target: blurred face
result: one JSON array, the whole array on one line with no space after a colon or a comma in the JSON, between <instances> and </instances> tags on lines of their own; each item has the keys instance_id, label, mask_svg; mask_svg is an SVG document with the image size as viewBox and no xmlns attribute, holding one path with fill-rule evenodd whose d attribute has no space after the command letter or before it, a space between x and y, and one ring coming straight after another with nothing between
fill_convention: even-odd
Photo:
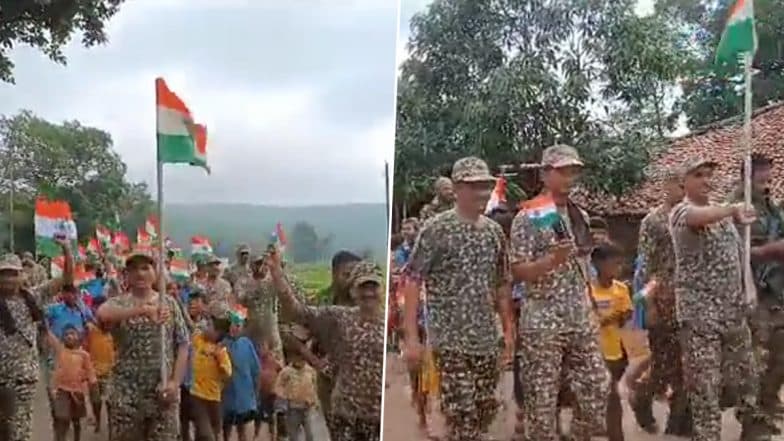
<instances>
[{"instance_id":1,"label":"blurred face","mask_svg":"<svg viewBox=\"0 0 784 441\"><path fill-rule=\"evenodd\" d=\"M188 306L189 313L191 317L197 317L203 314L204 310L204 303L202 298L198 297L190 300Z\"/></svg>"},{"instance_id":2,"label":"blurred face","mask_svg":"<svg viewBox=\"0 0 784 441\"><path fill-rule=\"evenodd\" d=\"M407 222L402 225L401 232L405 241L410 243L415 239L416 235L416 229L413 223Z\"/></svg>"},{"instance_id":3,"label":"blurred face","mask_svg":"<svg viewBox=\"0 0 784 441\"><path fill-rule=\"evenodd\" d=\"M443 201L450 202L454 200L455 196L453 186L451 182L447 183L443 183L437 190L437 194L439 199Z\"/></svg>"},{"instance_id":4,"label":"blurred face","mask_svg":"<svg viewBox=\"0 0 784 441\"><path fill-rule=\"evenodd\" d=\"M379 308L379 304L381 297L381 289L380 285L374 282L366 282L353 289L355 289L356 300L361 312L367 314L372 314L378 312Z\"/></svg>"},{"instance_id":5,"label":"blurred face","mask_svg":"<svg viewBox=\"0 0 784 441\"><path fill-rule=\"evenodd\" d=\"M602 228L593 228L592 230L591 228L591 233L594 243L598 243L607 241L609 237L607 230Z\"/></svg>"},{"instance_id":6,"label":"blurred face","mask_svg":"<svg viewBox=\"0 0 784 441\"><path fill-rule=\"evenodd\" d=\"M578 166L568 166L566 167L545 169L543 173L542 178L545 188L555 195L568 195L581 175L582 168Z\"/></svg>"},{"instance_id":7,"label":"blurred face","mask_svg":"<svg viewBox=\"0 0 784 441\"><path fill-rule=\"evenodd\" d=\"M171 296L175 297L178 295L179 289L178 285L176 283L170 282L169 282L166 287L167 294Z\"/></svg>"},{"instance_id":8,"label":"blurred face","mask_svg":"<svg viewBox=\"0 0 784 441\"><path fill-rule=\"evenodd\" d=\"M618 257L612 257L599 262L596 266L600 276L606 279L611 280L615 280L620 279L621 275L621 270L623 261L619 255Z\"/></svg>"},{"instance_id":9,"label":"blurred face","mask_svg":"<svg viewBox=\"0 0 784 441\"><path fill-rule=\"evenodd\" d=\"M333 270L333 281L336 286L340 289L348 289L348 280L350 276L352 268L354 263L343 263Z\"/></svg>"},{"instance_id":10,"label":"blurred face","mask_svg":"<svg viewBox=\"0 0 784 441\"><path fill-rule=\"evenodd\" d=\"M455 185L456 203L464 212L478 215L484 213L489 199L492 193L495 183L491 181L485 182L460 182Z\"/></svg>"},{"instance_id":11,"label":"blurred face","mask_svg":"<svg viewBox=\"0 0 784 441\"><path fill-rule=\"evenodd\" d=\"M63 302L68 305L72 306L76 304L78 299L78 293L69 289L70 290L65 290L61 292L60 296Z\"/></svg>"},{"instance_id":12,"label":"blurred face","mask_svg":"<svg viewBox=\"0 0 784 441\"><path fill-rule=\"evenodd\" d=\"M248 252L243 252L238 255L238 260L240 264L245 265L249 262L249 260L250 256Z\"/></svg>"},{"instance_id":13,"label":"blurred face","mask_svg":"<svg viewBox=\"0 0 784 441\"><path fill-rule=\"evenodd\" d=\"M19 289L22 285L23 281L23 277L19 271L6 269L0 271L0 291L7 293L14 292Z\"/></svg>"},{"instance_id":14,"label":"blurred face","mask_svg":"<svg viewBox=\"0 0 784 441\"><path fill-rule=\"evenodd\" d=\"M706 165L696 169L689 173L687 175L684 180L684 190L687 197L698 201L707 201L707 200L712 189L712 181L714 170L712 166Z\"/></svg>"},{"instance_id":15,"label":"blurred face","mask_svg":"<svg viewBox=\"0 0 784 441\"><path fill-rule=\"evenodd\" d=\"M74 348L79 346L80 341L79 334L76 330L71 328L71 329L66 330L63 336L63 342L67 348Z\"/></svg>"},{"instance_id":16,"label":"blurred face","mask_svg":"<svg viewBox=\"0 0 784 441\"><path fill-rule=\"evenodd\" d=\"M142 258L138 258L126 263L126 280L128 288L132 290L145 290L152 289L157 278L157 273L152 261Z\"/></svg>"},{"instance_id":17,"label":"blurred face","mask_svg":"<svg viewBox=\"0 0 784 441\"><path fill-rule=\"evenodd\" d=\"M232 323L229 329L229 333L231 337L235 338L239 337L242 333L243 328L242 324Z\"/></svg>"},{"instance_id":18,"label":"blurred face","mask_svg":"<svg viewBox=\"0 0 784 441\"><path fill-rule=\"evenodd\" d=\"M753 168L751 181L753 189L757 191L762 191L767 189L770 181L772 169L771 166L766 164L767 165L758 165Z\"/></svg>"},{"instance_id":19,"label":"blurred face","mask_svg":"<svg viewBox=\"0 0 784 441\"><path fill-rule=\"evenodd\" d=\"M208 271L208 275L212 277L217 277L220 273L220 263L218 262L214 262L209 264L207 271Z\"/></svg>"}]
</instances>

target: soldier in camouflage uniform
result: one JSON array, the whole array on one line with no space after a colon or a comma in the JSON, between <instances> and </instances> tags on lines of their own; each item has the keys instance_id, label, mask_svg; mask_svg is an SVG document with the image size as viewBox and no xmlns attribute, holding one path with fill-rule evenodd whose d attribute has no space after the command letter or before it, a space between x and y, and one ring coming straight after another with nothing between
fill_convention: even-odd
<instances>
[{"instance_id":1,"label":"soldier in camouflage uniform","mask_svg":"<svg viewBox=\"0 0 784 441\"><path fill-rule=\"evenodd\" d=\"M675 274L675 259L672 238L669 231L669 214L673 206L683 200L683 193L680 170L671 169L662 178L664 201L643 218L640 229L638 248L638 255L645 263L639 277L643 284L655 280L657 284L653 302L649 302L646 306L649 310L647 315L651 320L646 322L651 353L651 376L638 387L631 404L638 422L642 428L652 433L657 432L652 406L654 395L671 387L673 392L669 400L670 410L665 433L678 436L689 436L691 432L691 416L688 404L688 398L684 385L684 376L675 313L675 296L673 282Z\"/></svg>"},{"instance_id":2,"label":"soldier in camouflage uniform","mask_svg":"<svg viewBox=\"0 0 784 441\"><path fill-rule=\"evenodd\" d=\"M187 326L176 299L164 294L160 298L153 288L158 276L155 259L147 251L133 251L127 258L125 271L130 291L107 300L97 311L98 319L110 326L117 350L116 362L108 388L107 404L110 409L111 441L171 441L179 439L179 390L186 372L189 346L189 334ZM161 363L162 359L168 376L165 387L161 385ZM163 325L165 338L161 342L161 327Z\"/></svg>"},{"instance_id":3,"label":"soldier in camouflage uniform","mask_svg":"<svg viewBox=\"0 0 784 441\"><path fill-rule=\"evenodd\" d=\"M771 200L768 187L772 163L768 158L755 154L752 158L752 203L758 218L751 226L752 266L758 298L758 303L751 322L754 344L764 356L765 362L762 368L760 390L760 406L772 416L782 412L778 394L784 380L784 267L780 260L784 252L784 217L780 205ZM739 203L744 201L743 188L741 184L731 197L731 202Z\"/></svg>"},{"instance_id":4,"label":"soldier in camouflage uniform","mask_svg":"<svg viewBox=\"0 0 784 441\"><path fill-rule=\"evenodd\" d=\"M427 287L428 334L440 373L441 383L441 408L446 420L448 441L472 441L484 438L497 413L496 389L499 378L499 340L495 307L502 319L506 348L505 357L510 359L513 346L511 295L506 236L498 224L482 214L495 182L485 162L475 156L458 160L453 166L452 179L456 188L456 208L437 214L425 223L416 241L403 276L403 294L405 298L405 356L412 369L421 363L423 347L419 339L417 313L419 309L421 287Z\"/></svg>"},{"instance_id":5,"label":"soldier in camouflage uniform","mask_svg":"<svg viewBox=\"0 0 784 441\"><path fill-rule=\"evenodd\" d=\"M591 313L591 304L586 294L588 272L586 256L592 247L588 216L567 197L583 166L576 149L565 145L555 145L543 151L542 166L543 194L527 204L515 217L511 230L511 263L515 281L525 282L526 292L521 302L521 312L518 325L520 381L524 388L519 425L523 428L522 441L553 441L557 439L557 403L562 377L571 380L569 386L575 397L575 418L572 431L577 441L591 440L591 435L605 432L606 402L609 379L598 345L598 323ZM533 221L535 203L552 199L560 216L553 225L539 226Z\"/></svg>"},{"instance_id":6,"label":"soldier in camouflage uniform","mask_svg":"<svg viewBox=\"0 0 784 441\"><path fill-rule=\"evenodd\" d=\"M251 250L249 246L245 244L241 244L237 249L237 261L228 268L224 275L224 277L230 284L233 288L241 279L247 279L252 277L252 271L250 267L250 254Z\"/></svg>"},{"instance_id":7,"label":"soldier in camouflage uniform","mask_svg":"<svg viewBox=\"0 0 784 441\"><path fill-rule=\"evenodd\" d=\"M379 267L369 262L360 262L353 266L350 278L351 293L358 306L309 306L298 300L282 271L278 254L274 252L270 258L270 269L280 300L293 314L297 321L307 327L317 341L328 341L333 345L326 347L322 344L334 365L335 387L331 396L331 415L327 417L331 441L374 441L380 439L381 403L384 352L383 276Z\"/></svg>"},{"instance_id":8,"label":"soldier in camouflage uniform","mask_svg":"<svg viewBox=\"0 0 784 441\"><path fill-rule=\"evenodd\" d=\"M453 183L449 178L443 177L439 177L434 184L434 189L436 194L432 201L421 208L419 219L422 222L442 212L452 209L454 206L454 200Z\"/></svg>"},{"instance_id":9,"label":"soldier in camouflage uniform","mask_svg":"<svg viewBox=\"0 0 784 441\"><path fill-rule=\"evenodd\" d=\"M253 259L251 264L252 278L241 280L238 286L238 301L248 309L247 325L245 329L248 336L260 349L268 344L278 361L283 362L283 351L278 324L278 300L273 283L267 276L267 270L265 262L266 256L258 256Z\"/></svg>"},{"instance_id":10,"label":"soldier in camouflage uniform","mask_svg":"<svg viewBox=\"0 0 784 441\"><path fill-rule=\"evenodd\" d=\"M62 278L46 282L31 290L27 288L22 261L15 254L5 254L0 259L0 367L0 440L19 441L32 441L34 400L39 378L40 360L36 347L39 335L47 331L42 304L56 295L63 283L73 284L73 259L67 258ZM70 248L67 241L60 242L64 255L70 255Z\"/></svg>"},{"instance_id":11,"label":"soldier in camouflage uniform","mask_svg":"<svg viewBox=\"0 0 784 441\"><path fill-rule=\"evenodd\" d=\"M709 199L713 171L717 164L704 159L694 159L687 162L683 170L685 199L673 208L669 216L669 225L673 239L676 263L675 278L676 317L681 334L685 380L693 417L693 441L715 441L721 437L721 414L720 395L723 387L735 392L737 416L743 427L742 440L770 440L764 418L755 409L758 392L756 367L747 318L749 307L744 291L740 236L732 220L745 225L754 220L753 212L746 211L742 204L725 206L711 205Z\"/></svg>"},{"instance_id":12,"label":"soldier in camouflage uniform","mask_svg":"<svg viewBox=\"0 0 784 441\"><path fill-rule=\"evenodd\" d=\"M48 278L48 273L40 264L36 263L32 253L28 252L24 252L22 256L23 271L29 284L28 286L34 287L43 284Z\"/></svg>"},{"instance_id":13,"label":"soldier in camouflage uniform","mask_svg":"<svg viewBox=\"0 0 784 441\"><path fill-rule=\"evenodd\" d=\"M216 255L210 255L206 261L207 267L206 269L207 275L206 279L202 282L208 304L214 302L218 302L230 304L235 303L231 284L225 279L221 277L221 261Z\"/></svg>"}]
</instances>

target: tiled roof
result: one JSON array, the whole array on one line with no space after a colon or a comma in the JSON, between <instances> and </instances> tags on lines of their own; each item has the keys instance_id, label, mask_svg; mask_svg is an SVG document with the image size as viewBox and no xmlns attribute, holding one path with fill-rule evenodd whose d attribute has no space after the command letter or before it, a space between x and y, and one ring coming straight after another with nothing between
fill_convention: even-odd
<instances>
[{"instance_id":1,"label":"tiled roof","mask_svg":"<svg viewBox=\"0 0 784 441\"><path fill-rule=\"evenodd\" d=\"M577 191L573 199L590 212L605 215L643 215L661 202L660 183L656 177L662 175L661 171L671 167L677 167L689 158L700 155L719 163L715 180L715 193L720 199L738 185L743 154L741 143L742 133L742 122L740 118L732 118L697 130L685 136L673 139L665 150L657 154L649 166L646 180L620 197L597 194L590 194L584 191ZM763 154L774 161L771 188L774 198L784 199L784 103L777 103L759 109L753 114L752 129L753 148L754 152Z\"/></svg>"}]
</instances>

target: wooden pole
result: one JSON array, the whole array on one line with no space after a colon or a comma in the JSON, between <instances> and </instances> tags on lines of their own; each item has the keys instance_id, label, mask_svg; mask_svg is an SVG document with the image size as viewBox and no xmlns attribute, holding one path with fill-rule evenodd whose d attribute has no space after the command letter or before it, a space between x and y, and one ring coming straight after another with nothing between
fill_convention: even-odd
<instances>
[{"instance_id":1,"label":"wooden pole","mask_svg":"<svg viewBox=\"0 0 784 441\"><path fill-rule=\"evenodd\" d=\"M743 140L745 148L744 157L744 200L746 208L751 209L752 205L751 200L751 181L752 129L752 64L753 56L751 52L744 55L744 75L745 79L744 108ZM748 302L756 303L756 293L751 266L751 225L745 225L743 230L744 240L744 286L746 293L746 298Z\"/></svg>"},{"instance_id":2,"label":"wooden pole","mask_svg":"<svg viewBox=\"0 0 784 441\"><path fill-rule=\"evenodd\" d=\"M166 293L166 282L164 258L165 254L163 237L164 231L163 200L163 164L160 157L160 147L158 144L158 121L156 116L156 160L157 170L156 175L157 179L157 202L158 224L158 260L158 286L159 308L164 308L164 304ZM168 374L168 370L166 364L166 329L165 324L160 324L161 349L160 360L160 368L161 384L163 389L167 388ZM157 113L157 104L159 100L158 93L158 88L156 83L156 115Z\"/></svg>"}]
</instances>

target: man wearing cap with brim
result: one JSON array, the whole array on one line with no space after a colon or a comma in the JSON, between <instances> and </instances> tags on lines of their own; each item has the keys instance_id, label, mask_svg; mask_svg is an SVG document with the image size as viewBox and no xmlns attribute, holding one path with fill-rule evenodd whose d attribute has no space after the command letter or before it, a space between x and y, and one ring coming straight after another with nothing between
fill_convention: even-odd
<instances>
[{"instance_id":1,"label":"man wearing cap with brim","mask_svg":"<svg viewBox=\"0 0 784 441\"><path fill-rule=\"evenodd\" d=\"M441 176L436 179L433 186L434 187L435 195L431 202L423 206L420 212L419 220L423 222L439 213L452 209L454 207L455 199L452 180L446 177Z\"/></svg>"},{"instance_id":2,"label":"man wearing cap with brim","mask_svg":"<svg viewBox=\"0 0 784 441\"><path fill-rule=\"evenodd\" d=\"M427 293L427 334L440 371L441 385L441 407L446 420L449 441L457 441L483 439L497 414L496 390L499 378L499 340L497 324L500 316L504 333L505 349L503 362L510 360L513 347L513 318L506 237L500 225L483 214L496 181L484 161L475 157L467 157L454 162L452 172L456 201L455 207L436 215L425 223L415 243L401 281L404 298L404 355L411 369L419 368L423 359L424 348L418 337L418 312L420 308L420 291L425 286Z\"/></svg>"},{"instance_id":3,"label":"man wearing cap with brim","mask_svg":"<svg viewBox=\"0 0 784 441\"><path fill-rule=\"evenodd\" d=\"M598 324L592 313L592 302L588 291L589 277L587 256L593 246L587 214L568 199L584 165L576 149L567 145L555 145L544 150L541 165L542 193L532 200L523 203L513 222L511 230L511 267L515 282L526 284L526 294L522 301L518 330L519 344L516 361L519 365L519 381L523 388L521 410L518 414L518 427L525 431L521 439L528 441L553 441L557 439L556 414L559 391L566 386L573 392L576 402L572 432L575 439L589 439L593 434L606 432L606 398L609 388L609 378L598 344ZM543 217L539 214L553 209L558 216ZM561 384L562 377L571 380L568 385Z\"/></svg>"},{"instance_id":4,"label":"man wearing cap with brim","mask_svg":"<svg viewBox=\"0 0 784 441\"><path fill-rule=\"evenodd\" d=\"M721 437L722 419L722 404L736 406L736 416L742 425L741 441L770 440L770 435L764 415L756 408L759 387L748 319L751 306L747 299L744 285L741 238L734 224L747 225L755 220L755 211L746 209L743 203L728 205L717 205L710 202L713 174L719 164L703 157L687 160L682 171L685 199L673 208L669 216L669 225L672 236L676 263L675 278L676 315L683 343L684 373L693 414L693 440L716 440Z\"/></svg>"},{"instance_id":5,"label":"man wearing cap with brim","mask_svg":"<svg viewBox=\"0 0 784 441\"><path fill-rule=\"evenodd\" d=\"M644 313L644 326L647 331L651 354L650 377L640 384L634 384L642 374L636 368L627 373L627 384L634 393L630 401L639 425L649 433L659 433L652 407L655 395L670 388L672 392L669 396L669 413L664 434L689 437L692 430L691 413L685 388L681 346L678 336L675 308L674 278L675 274L675 259L672 238L669 229L669 214L673 207L682 201L684 196L681 171L674 166L665 170L657 177L661 187L662 203L650 211L641 221L637 254L640 264L636 279L640 291L647 285L655 281L655 289L647 293L640 306Z\"/></svg>"},{"instance_id":6,"label":"man wearing cap with brim","mask_svg":"<svg viewBox=\"0 0 784 441\"><path fill-rule=\"evenodd\" d=\"M29 286L34 287L44 283L48 277L46 270L41 265L36 262L32 253L26 250L22 255L23 270L29 282Z\"/></svg>"},{"instance_id":7,"label":"man wearing cap with brim","mask_svg":"<svg viewBox=\"0 0 784 441\"><path fill-rule=\"evenodd\" d=\"M362 261L354 265L349 279L351 294L357 306L310 306L301 301L284 274L278 253L272 253L269 262L273 282L282 305L292 312L294 320L306 326L317 342L331 341L332 346L322 345L330 360L330 372L335 378L335 388L331 394L330 415L325 415L330 433L330 439L337 441L374 441L380 439L381 421L381 396L383 388L384 334L384 312L383 274L378 266L370 262Z\"/></svg>"},{"instance_id":8,"label":"man wearing cap with brim","mask_svg":"<svg viewBox=\"0 0 784 441\"><path fill-rule=\"evenodd\" d=\"M23 263L19 257L10 253L0 256L0 367L0 440L25 441L32 439L33 433L33 414L35 398L40 374L40 362L39 353L36 349L39 335L45 331L46 326L42 303L55 296L64 284L73 285L73 260L68 242L57 240L65 256L65 266L62 278L49 281L35 288L29 289L23 273Z\"/></svg>"},{"instance_id":9,"label":"man wearing cap with brim","mask_svg":"<svg viewBox=\"0 0 784 441\"><path fill-rule=\"evenodd\" d=\"M152 441L171 441L179 438L179 390L186 373L189 345L189 329L175 298L155 291L159 275L156 259L147 250L134 250L126 257L125 268L127 291L109 299L98 308L97 315L98 319L113 328L117 352L116 361L108 393L107 404L111 409L109 426L111 430L110 438L114 441L133 441L141 439ZM167 377L165 388L161 383L161 348ZM161 341L161 325L165 339Z\"/></svg>"},{"instance_id":10,"label":"man wearing cap with brim","mask_svg":"<svg viewBox=\"0 0 784 441\"><path fill-rule=\"evenodd\" d=\"M221 302L229 304L236 303L231 285L228 281L221 276L223 263L219 257L211 253L205 260L207 266L206 271L206 278L203 283L208 303L217 302Z\"/></svg>"},{"instance_id":11,"label":"man wearing cap with brim","mask_svg":"<svg viewBox=\"0 0 784 441\"><path fill-rule=\"evenodd\" d=\"M254 342L261 353L271 351L280 363L284 362L283 350L278 323L278 300L273 284L267 276L267 269L266 264L267 254L254 257L251 261L251 278L240 281L239 297L239 301L248 311L248 315L246 327L246 335Z\"/></svg>"},{"instance_id":12,"label":"man wearing cap with brim","mask_svg":"<svg viewBox=\"0 0 784 441\"><path fill-rule=\"evenodd\" d=\"M245 278L249 278L253 275L250 266L250 258L251 248L246 244L242 244L237 247L236 254L237 258L236 262L231 265L225 273L224 276L231 286L235 287L239 280Z\"/></svg>"}]
</instances>

